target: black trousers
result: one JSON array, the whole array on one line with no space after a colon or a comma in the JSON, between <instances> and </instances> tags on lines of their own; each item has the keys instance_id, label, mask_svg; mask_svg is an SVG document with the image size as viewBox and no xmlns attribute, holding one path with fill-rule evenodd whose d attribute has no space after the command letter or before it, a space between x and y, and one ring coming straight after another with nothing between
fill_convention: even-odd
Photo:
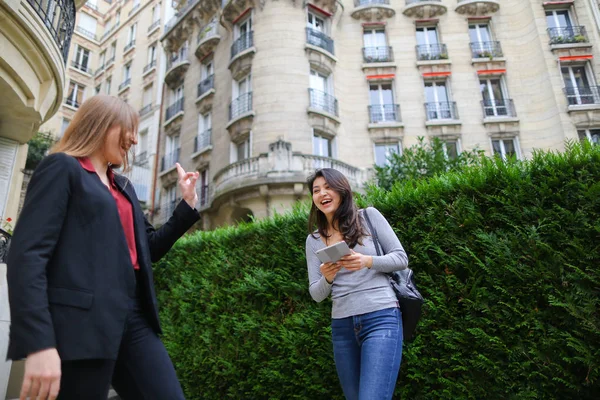
<instances>
[{"instance_id":1,"label":"black trousers","mask_svg":"<svg viewBox=\"0 0 600 400\"><path fill-rule=\"evenodd\" d=\"M130 299L131 305L117 361L100 359L68 361L63 362L59 396L58 400L106 400L111 384L123 400L183 400L184 396L172 363L163 344L146 320L139 297Z\"/></svg>"}]
</instances>

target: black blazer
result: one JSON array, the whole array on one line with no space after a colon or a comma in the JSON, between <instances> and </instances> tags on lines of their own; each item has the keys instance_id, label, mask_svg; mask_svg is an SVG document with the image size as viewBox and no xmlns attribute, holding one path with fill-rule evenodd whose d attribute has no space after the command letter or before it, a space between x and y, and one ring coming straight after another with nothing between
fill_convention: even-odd
<instances>
[{"instance_id":1,"label":"black blazer","mask_svg":"<svg viewBox=\"0 0 600 400\"><path fill-rule=\"evenodd\" d=\"M23 208L15 228L7 261L7 273L11 318L10 338L7 358L17 360L39 350L56 347L62 360L91 359L116 359L128 311L128 299L135 294L136 278L115 201L96 173L86 171L75 158L61 152L47 156L37 167L29 184ZM151 263L160 259L172 246L199 218L199 213L183 201L178 205L169 221L156 231L145 219L132 184L123 176L115 175L115 183L133 205L134 225L139 267L139 282L144 309L150 324L157 333L161 333Z\"/></svg>"}]
</instances>

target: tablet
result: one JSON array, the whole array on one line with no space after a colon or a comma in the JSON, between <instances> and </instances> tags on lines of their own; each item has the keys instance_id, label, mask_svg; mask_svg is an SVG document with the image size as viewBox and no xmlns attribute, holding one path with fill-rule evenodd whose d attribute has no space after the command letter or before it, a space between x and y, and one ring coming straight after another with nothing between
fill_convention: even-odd
<instances>
[{"instance_id":1,"label":"tablet","mask_svg":"<svg viewBox=\"0 0 600 400\"><path fill-rule=\"evenodd\" d=\"M336 262L342 257L351 254L351 251L346 242L342 241L332 245L316 251L315 253L321 262L325 263L330 262Z\"/></svg>"}]
</instances>

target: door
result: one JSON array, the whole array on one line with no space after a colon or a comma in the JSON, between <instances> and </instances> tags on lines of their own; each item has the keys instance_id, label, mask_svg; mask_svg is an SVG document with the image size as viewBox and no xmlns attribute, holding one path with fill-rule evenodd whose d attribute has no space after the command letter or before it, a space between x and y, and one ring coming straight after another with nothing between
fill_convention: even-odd
<instances>
[{"instance_id":1,"label":"door","mask_svg":"<svg viewBox=\"0 0 600 400\"><path fill-rule=\"evenodd\" d=\"M380 29L370 29L364 31L364 35L365 57L367 61L374 62L382 62L389 61L390 59L389 49L388 48L386 38L385 31Z\"/></svg>"},{"instance_id":2,"label":"door","mask_svg":"<svg viewBox=\"0 0 600 400\"><path fill-rule=\"evenodd\" d=\"M600 101L597 101L598 94L593 83L588 76L585 65L581 65L577 66L564 66L560 69L562 73L569 105L594 104Z\"/></svg>"},{"instance_id":3,"label":"door","mask_svg":"<svg viewBox=\"0 0 600 400\"><path fill-rule=\"evenodd\" d=\"M493 41L489 25L486 23L484 24L473 24L469 25L469 31L472 49L474 57L482 58L486 57L493 56Z\"/></svg>"},{"instance_id":4,"label":"door","mask_svg":"<svg viewBox=\"0 0 600 400\"><path fill-rule=\"evenodd\" d=\"M430 59L439 59L441 54L441 46L439 42L438 33L436 27L418 27L416 31L417 42L418 48L418 53L419 59L423 60Z\"/></svg>"},{"instance_id":5,"label":"door","mask_svg":"<svg viewBox=\"0 0 600 400\"><path fill-rule=\"evenodd\" d=\"M380 122L396 121L397 119L393 96L392 85L391 83L384 83L382 84L374 84L370 85L371 122L375 123Z\"/></svg>"},{"instance_id":6,"label":"door","mask_svg":"<svg viewBox=\"0 0 600 400\"><path fill-rule=\"evenodd\" d=\"M480 90L482 94L485 115L486 117L505 116L509 115L508 110L507 97L501 79L495 79L484 79L480 80Z\"/></svg>"}]
</instances>

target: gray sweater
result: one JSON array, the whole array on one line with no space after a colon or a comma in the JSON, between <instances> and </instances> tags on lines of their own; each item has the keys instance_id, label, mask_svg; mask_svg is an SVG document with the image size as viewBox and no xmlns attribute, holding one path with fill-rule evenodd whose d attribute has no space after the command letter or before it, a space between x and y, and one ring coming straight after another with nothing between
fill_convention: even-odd
<instances>
[{"instance_id":1,"label":"gray sweater","mask_svg":"<svg viewBox=\"0 0 600 400\"><path fill-rule=\"evenodd\" d=\"M369 207L368 212L371 221L377 232L379 241L385 255L378 256L371 235L362 239L363 245L357 244L353 250L358 253L373 256L373 264L371 269L365 268L358 271L350 272L343 268L338 273L330 285L320 271L321 262L315 253L318 249L326 247L317 232L315 239L309 234L306 240L306 254L309 282L309 290L312 298L319 303L332 294L332 318L338 319L367 313L391 307L397 307L397 300L394 292L390 285L387 273L408 268L408 258L400 242L389 223L377 209ZM362 218L365 231L369 231L366 221Z\"/></svg>"}]
</instances>

